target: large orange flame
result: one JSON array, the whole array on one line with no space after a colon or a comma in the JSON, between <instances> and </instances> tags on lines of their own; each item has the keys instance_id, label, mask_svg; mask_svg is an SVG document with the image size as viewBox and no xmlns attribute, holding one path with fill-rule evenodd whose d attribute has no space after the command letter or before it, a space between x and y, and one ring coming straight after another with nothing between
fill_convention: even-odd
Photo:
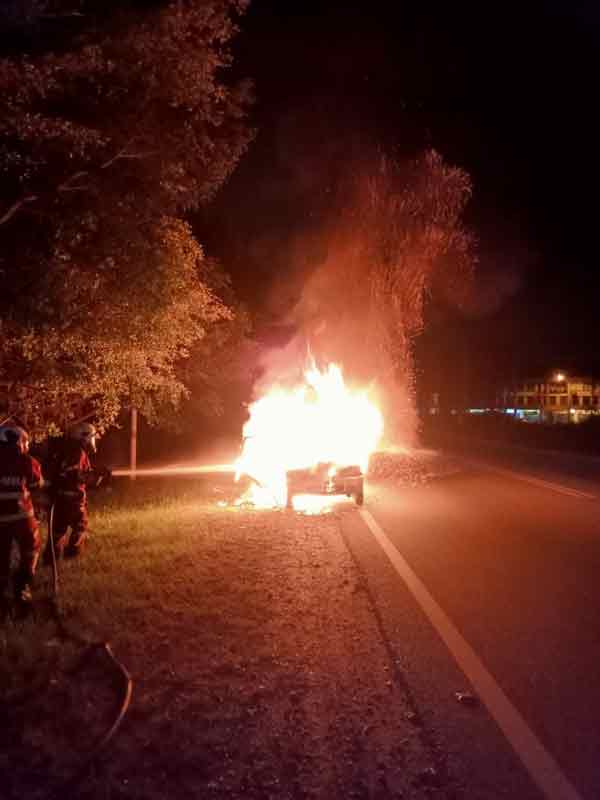
<instances>
[{"instance_id":1,"label":"large orange flame","mask_svg":"<svg viewBox=\"0 0 600 800\"><path fill-rule=\"evenodd\" d=\"M249 406L250 416L243 429L244 443L242 454L236 463L237 477L245 474L252 478L251 496L244 499L259 507L272 507L286 505L286 474L288 470L309 468L325 462L343 466L355 465L366 471L370 454L375 450L383 432L383 418L377 406L370 400L366 391L351 391L346 387L341 368L331 363L324 372L313 366L305 372L305 383L291 390L274 388Z\"/></svg>"}]
</instances>

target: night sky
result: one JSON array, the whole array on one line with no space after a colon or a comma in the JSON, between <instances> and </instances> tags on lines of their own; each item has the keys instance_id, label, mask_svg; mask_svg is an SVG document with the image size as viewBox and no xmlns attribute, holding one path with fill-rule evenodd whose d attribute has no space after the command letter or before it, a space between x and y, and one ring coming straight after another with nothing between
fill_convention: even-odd
<instances>
[{"instance_id":1,"label":"night sky","mask_svg":"<svg viewBox=\"0 0 600 800\"><path fill-rule=\"evenodd\" d=\"M600 121L597 109L599 65L600 13L593 2L463 3L253 1L236 46L236 72L255 78L257 139L210 214L204 241L226 261L244 298L267 319L275 321L298 287L289 246L318 214L320 194L327 191L327 171L332 163L340 163L352 137L369 136L404 158L431 146L470 173L475 187L467 218L480 240L476 298L467 311L447 307L441 298L431 298L428 330L416 346L422 388L445 382L469 387L470 402L485 401L487 389L516 375L541 372L557 366L600 374L600 358L596 344L597 251Z\"/></svg>"}]
</instances>

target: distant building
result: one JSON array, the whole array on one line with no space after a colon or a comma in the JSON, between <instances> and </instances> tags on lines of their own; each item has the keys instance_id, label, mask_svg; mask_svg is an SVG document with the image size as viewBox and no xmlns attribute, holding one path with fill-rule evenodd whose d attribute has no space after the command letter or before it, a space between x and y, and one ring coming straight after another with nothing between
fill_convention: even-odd
<instances>
[{"instance_id":1,"label":"distant building","mask_svg":"<svg viewBox=\"0 0 600 800\"><path fill-rule=\"evenodd\" d=\"M527 421L538 422L564 423L571 422L578 423L594 415L600 414L600 378L562 373L554 373L551 377L541 378L530 378L517 382L503 389L499 401L503 412Z\"/></svg>"}]
</instances>

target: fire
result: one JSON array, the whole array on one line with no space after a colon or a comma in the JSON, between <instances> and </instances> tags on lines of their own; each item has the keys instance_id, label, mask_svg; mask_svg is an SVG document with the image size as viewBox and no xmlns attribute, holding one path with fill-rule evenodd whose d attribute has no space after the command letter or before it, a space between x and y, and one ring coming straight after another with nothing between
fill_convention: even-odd
<instances>
[{"instance_id":1,"label":"fire","mask_svg":"<svg viewBox=\"0 0 600 800\"><path fill-rule=\"evenodd\" d=\"M346 466L357 466L366 471L370 454L375 450L383 432L383 418L377 406L370 400L366 391L352 391L345 384L341 368L331 363L323 372L314 365L304 373L304 384L292 389L274 388L248 407L250 416L243 429L244 443L242 454L236 464L236 478L246 474L254 481L250 495L242 500L261 507L285 506L287 499L287 485L286 474L288 470L312 468L319 464Z\"/></svg>"}]
</instances>

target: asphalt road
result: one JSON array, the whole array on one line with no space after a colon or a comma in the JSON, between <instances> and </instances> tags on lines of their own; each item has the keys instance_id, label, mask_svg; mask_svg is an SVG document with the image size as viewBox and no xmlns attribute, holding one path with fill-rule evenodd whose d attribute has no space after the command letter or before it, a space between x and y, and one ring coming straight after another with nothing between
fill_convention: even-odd
<instances>
[{"instance_id":1,"label":"asphalt road","mask_svg":"<svg viewBox=\"0 0 600 800\"><path fill-rule=\"evenodd\" d=\"M459 703L454 693L474 688L407 586L377 542L361 514L344 514L343 533L357 565L368 581L383 636L397 655L407 687L424 713L423 725L446 751L450 770L457 776L466 796L479 800L508 797L531 800L545 796L534 774L523 765L533 763L539 779L548 765L532 749L531 741L513 730L503 734L494 718L496 698L502 695L553 764L564 784L547 775L545 797L595 800L600 797L600 499L593 499L593 483L587 486L587 494L562 493L560 483L554 486L528 482L522 464L519 478L471 466L451 477L440 479L421 488L399 489L377 484L368 488L366 509L370 515L492 677L492 693L476 706Z\"/></svg>"}]
</instances>

